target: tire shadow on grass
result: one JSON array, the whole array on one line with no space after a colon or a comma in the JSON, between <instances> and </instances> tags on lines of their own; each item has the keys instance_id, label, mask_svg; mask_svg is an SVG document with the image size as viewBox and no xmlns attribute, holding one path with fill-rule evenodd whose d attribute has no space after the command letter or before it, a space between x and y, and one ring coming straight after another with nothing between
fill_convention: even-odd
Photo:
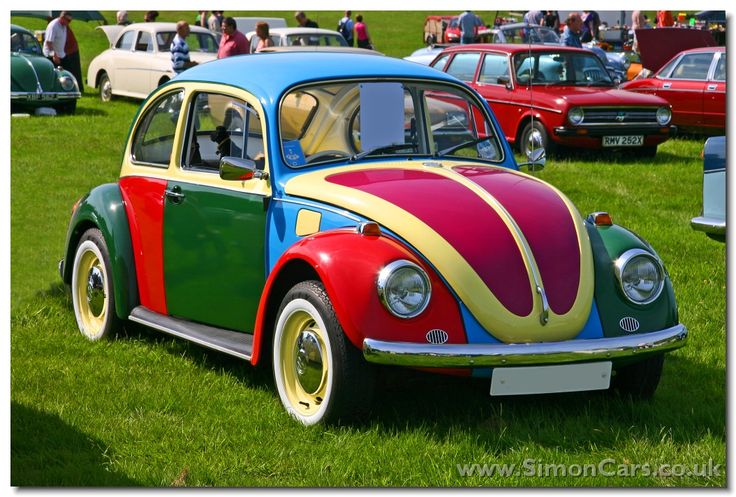
<instances>
[{"instance_id":1,"label":"tire shadow on grass","mask_svg":"<svg viewBox=\"0 0 736 497\"><path fill-rule=\"evenodd\" d=\"M116 459L113 451L102 442L91 437L65 422L57 415L40 411L12 400L11 405L11 486L30 487L64 486L62 487L97 486L129 487L142 485L127 476L116 471L112 463Z\"/></svg>"}]
</instances>

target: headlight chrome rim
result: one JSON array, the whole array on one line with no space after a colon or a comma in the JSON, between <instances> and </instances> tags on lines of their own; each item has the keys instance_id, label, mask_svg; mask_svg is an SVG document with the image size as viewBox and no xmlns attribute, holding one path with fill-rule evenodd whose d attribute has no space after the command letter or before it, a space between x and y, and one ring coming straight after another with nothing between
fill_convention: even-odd
<instances>
[{"instance_id":1,"label":"headlight chrome rim","mask_svg":"<svg viewBox=\"0 0 736 497\"><path fill-rule=\"evenodd\" d=\"M576 126L581 124L584 120L584 110L580 107L572 107L568 112L568 119L571 124Z\"/></svg>"},{"instance_id":2,"label":"headlight chrome rim","mask_svg":"<svg viewBox=\"0 0 736 497\"><path fill-rule=\"evenodd\" d=\"M67 74L63 74L57 78L63 90L68 91L73 91L76 85L76 82L73 77Z\"/></svg>"},{"instance_id":3,"label":"headlight chrome rim","mask_svg":"<svg viewBox=\"0 0 736 497\"><path fill-rule=\"evenodd\" d=\"M424 312L429 304L431 297L431 283L429 278L425 271L418 265L408 260L397 260L386 265L379 273L376 285L379 298L386 309L393 315L402 319L409 319L417 316ZM391 307L387 293L388 287L392 277L402 268L409 268L414 270L422 280L425 287L426 291L422 304L413 311L407 314L402 314Z\"/></svg>"},{"instance_id":4,"label":"headlight chrome rim","mask_svg":"<svg viewBox=\"0 0 736 497\"><path fill-rule=\"evenodd\" d=\"M671 120L672 115L671 110L667 107L659 107L656 112L656 117L658 124L663 126L668 124Z\"/></svg>"},{"instance_id":5,"label":"headlight chrome rim","mask_svg":"<svg viewBox=\"0 0 736 497\"><path fill-rule=\"evenodd\" d=\"M629 301L637 305L647 305L657 300L663 291L666 274L662 262L656 256L649 252L642 249L630 249L619 256L615 262L614 266L615 270L615 274L619 283L622 292ZM645 258L652 262L658 273L658 283L656 289L649 298L642 300L636 300L627 292L624 280L624 275L627 265L636 259L641 257Z\"/></svg>"}]
</instances>

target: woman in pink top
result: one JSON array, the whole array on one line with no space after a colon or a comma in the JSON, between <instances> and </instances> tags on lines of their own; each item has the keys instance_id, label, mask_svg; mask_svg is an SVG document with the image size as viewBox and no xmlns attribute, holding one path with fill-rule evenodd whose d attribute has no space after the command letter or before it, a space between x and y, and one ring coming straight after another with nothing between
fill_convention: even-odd
<instances>
[{"instance_id":1,"label":"woman in pink top","mask_svg":"<svg viewBox=\"0 0 736 497\"><path fill-rule=\"evenodd\" d=\"M255 52L260 52L264 48L273 46L274 42L270 39L269 28L268 23L261 21L256 24L256 35L258 36L259 40L255 50Z\"/></svg>"},{"instance_id":2,"label":"woman in pink top","mask_svg":"<svg viewBox=\"0 0 736 497\"><path fill-rule=\"evenodd\" d=\"M357 41L357 46L360 48L369 49L373 49L366 25L363 21L363 16L359 14L356 18L355 29Z\"/></svg>"}]
</instances>

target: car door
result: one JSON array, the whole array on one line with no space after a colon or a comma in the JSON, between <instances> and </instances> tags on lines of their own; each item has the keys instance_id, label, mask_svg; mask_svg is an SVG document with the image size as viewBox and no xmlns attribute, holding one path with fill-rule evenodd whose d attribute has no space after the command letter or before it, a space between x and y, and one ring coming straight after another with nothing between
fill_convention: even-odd
<instances>
[{"instance_id":1,"label":"car door","mask_svg":"<svg viewBox=\"0 0 736 497\"><path fill-rule=\"evenodd\" d=\"M726 56L725 52L716 52L715 55L713 71L707 82L704 94L704 99L703 124L709 127L726 128L726 121L725 117L726 109Z\"/></svg>"},{"instance_id":2,"label":"car door","mask_svg":"<svg viewBox=\"0 0 736 497\"><path fill-rule=\"evenodd\" d=\"M669 101L672 106L674 123L683 126L699 126L703 123L704 101L704 94L708 82L707 78L711 65L713 54L709 52L685 53L674 66L669 76L664 79L658 94Z\"/></svg>"},{"instance_id":3,"label":"car door","mask_svg":"<svg viewBox=\"0 0 736 497\"><path fill-rule=\"evenodd\" d=\"M477 78L471 85L486 99L494 112L507 139L514 140L516 125L519 117L518 106L513 101L514 90L510 72L510 64L508 55L504 53L487 53L483 55Z\"/></svg>"},{"instance_id":4,"label":"car door","mask_svg":"<svg viewBox=\"0 0 736 497\"><path fill-rule=\"evenodd\" d=\"M163 261L168 315L217 327L252 332L261 291L265 281L265 234L267 200L271 194L268 180L227 181L220 178L218 171L220 157L228 156L254 160L260 170L267 171L264 142L265 129L257 99L248 100L214 90L189 94L185 106L187 115L180 161L174 175L170 175L164 194Z\"/></svg>"}]
</instances>

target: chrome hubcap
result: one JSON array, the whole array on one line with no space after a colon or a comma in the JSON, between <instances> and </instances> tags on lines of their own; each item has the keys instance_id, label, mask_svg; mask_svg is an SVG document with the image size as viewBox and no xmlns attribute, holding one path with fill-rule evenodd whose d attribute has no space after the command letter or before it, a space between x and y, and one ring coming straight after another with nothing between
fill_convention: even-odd
<instances>
[{"instance_id":1,"label":"chrome hubcap","mask_svg":"<svg viewBox=\"0 0 736 497\"><path fill-rule=\"evenodd\" d=\"M105 301L104 280L103 273L99 266L93 266L89 271L87 281L87 302L91 313L96 317L100 316L103 310Z\"/></svg>"},{"instance_id":2,"label":"chrome hubcap","mask_svg":"<svg viewBox=\"0 0 736 497\"><path fill-rule=\"evenodd\" d=\"M108 100L111 96L111 84L108 79L103 83L102 90L102 95L103 99Z\"/></svg>"},{"instance_id":3,"label":"chrome hubcap","mask_svg":"<svg viewBox=\"0 0 736 497\"><path fill-rule=\"evenodd\" d=\"M323 372L323 351L316 334L312 331L308 329L300 333L296 343L296 368L297 378L302 388L309 394L313 394L317 392L322 382Z\"/></svg>"}]
</instances>

